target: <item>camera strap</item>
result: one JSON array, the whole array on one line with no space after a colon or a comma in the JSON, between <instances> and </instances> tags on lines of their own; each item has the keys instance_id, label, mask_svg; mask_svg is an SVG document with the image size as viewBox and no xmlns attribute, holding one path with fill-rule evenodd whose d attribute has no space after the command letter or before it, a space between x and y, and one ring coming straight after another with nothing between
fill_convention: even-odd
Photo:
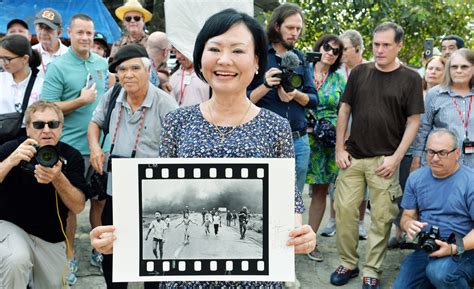
<instances>
[{"instance_id":1,"label":"camera strap","mask_svg":"<svg viewBox=\"0 0 474 289\"><path fill-rule=\"evenodd\" d=\"M142 109L140 121L137 134L135 141L133 150L131 154L131 158L135 158L137 148L142 129L143 126L146 109L145 107L142 107ZM112 151L113 151L117 135L119 123L122 115L123 110L123 106L121 106L118 117L116 123L114 135L113 137L110 151L110 155L112 155Z\"/></svg>"},{"instance_id":2,"label":"camera strap","mask_svg":"<svg viewBox=\"0 0 474 289\"><path fill-rule=\"evenodd\" d=\"M29 101L30 96L37 76L37 71L35 71L31 70L31 75L24 95L21 109L19 127L20 129L23 123L23 118L27 108Z\"/></svg>"}]
</instances>

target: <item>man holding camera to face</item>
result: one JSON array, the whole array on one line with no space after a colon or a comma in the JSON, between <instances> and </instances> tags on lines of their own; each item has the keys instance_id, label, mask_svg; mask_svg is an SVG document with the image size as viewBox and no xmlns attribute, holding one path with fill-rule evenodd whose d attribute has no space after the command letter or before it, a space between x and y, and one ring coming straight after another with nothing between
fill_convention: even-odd
<instances>
[{"instance_id":1,"label":"man holding camera to face","mask_svg":"<svg viewBox=\"0 0 474 289\"><path fill-rule=\"evenodd\" d=\"M263 79L252 83L247 90L251 101L258 106L270 110L287 119L291 125L295 153L296 179L298 190L303 191L310 154L309 142L307 134L307 123L305 117L305 108L311 108L315 109L318 103L315 87L308 67L304 65L304 58L302 52L294 48L296 42L302 34L303 24L303 15L300 7L292 3L285 3L276 8L273 12L267 28L267 33L269 41L267 70Z\"/></svg>"},{"instance_id":2,"label":"man holding camera to face","mask_svg":"<svg viewBox=\"0 0 474 289\"><path fill-rule=\"evenodd\" d=\"M404 209L400 225L407 234L408 239L414 241L410 245L417 250L406 257L402 264L393 288L472 288L474 281L474 170L459 163L460 151L456 134L446 129L439 129L430 134L425 150L429 166L418 169L409 176L401 205Z\"/></svg>"},{"instance_id":3,"label":"man holding camera to face","mask_svg":"<svg viewBox=\"0 0 474 289\"><path fill-rule=\"evenodd\" d=\"M63 123L63 114L55 104L44 101L38 101L27 108L25 115L26 128L28 139L22 138L10 141L0 147L0 285L6 288L26 288L28 284L34 289L63 288L64 269L67 263L64 228L68 211L80 213L84 207L85 197L84 163L81 154L71 146L59 141Z\"/></svg>"}]
</instances>

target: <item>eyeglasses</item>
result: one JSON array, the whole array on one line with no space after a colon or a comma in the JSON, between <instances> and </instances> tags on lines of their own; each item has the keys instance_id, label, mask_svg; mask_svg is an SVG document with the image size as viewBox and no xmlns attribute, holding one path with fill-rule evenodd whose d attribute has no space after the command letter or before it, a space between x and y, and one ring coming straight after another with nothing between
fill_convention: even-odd
<instances>
[{"instance_id":1,"label":"eyeglasses","mask_svg":"<svg viewBox=\"0 0 474 289\"><path fill-rule=\"evenodd\" d=\"M461 69L461 71L466 71L470 69L471 67L471 65L452 65L451 64L450 69L456 71L459 69Z\"/></svg>"},{"instance_id":2,"label":"eyeglasses","mask_svg":"<svg viewBox=\"0 0 474 289\"><path fill-rule=\"evenodd\" d=\"M426 149L425 151L428 157L432 158L434 155L438 155L439 158L442 159L447 157L448 155L456 150L456 148L453 148L453 149L449 151L447 150L442 150L436 151L432 149Z\"/></svg>"},{"instance_id":3,"label":"eyeglasses","mask_svg":"<svg viewBox=\"0 0 474 289\"><path fill-rule=\"evenodd\" d=\"M340 48L336 48L330 47L332 46L328 43L324 43L326 44L323 44L323 47L324 51L328 52L332 50L333 55L338 56L340 54L341 50Z\"/></svg>"},{"instance_id":4,"label":"eyeglasses","mask_svg":"<svg viewBox=\"0 0 474 289\"><path fill-rule=\"evenodd\" d=\"M142 18L141 16L128 16L124 17L124 18L126 22L131 22L132 18L135 22L139 22Z\"/></svg>"},{"instance_id":5,"label":"eyeglasses","mask_svg":"<svg viewBox=\"0 0 474 289\"><path fill-rule=\"evenodd\" d=\"M32 122L33 128L38 129L44 129L45 125L47 124L50 129L55 129L59 127L61 123L62 122L54 120L52 121L47 121L49 122L41 121L36 121Z\"/></svg>"},{"instance_id":6,"label":"eyeglasses","mask_svg":"<svg viewBox=\"0 0 474 289\"><path fill-rule=\"evenodd\" d=\"M14 59L22 57L22 56L11 57L1 56L0 57L0 64L5 65L11 64L9 63Z\"/></svg>"}]
</instances>

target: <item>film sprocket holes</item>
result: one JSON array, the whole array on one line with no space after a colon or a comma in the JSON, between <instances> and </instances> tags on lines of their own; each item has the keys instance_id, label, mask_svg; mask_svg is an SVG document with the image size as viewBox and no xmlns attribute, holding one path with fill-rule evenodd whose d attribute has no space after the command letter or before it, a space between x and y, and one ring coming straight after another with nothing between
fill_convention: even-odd
<instances>
[{"instance_id":1,"label":"film sprocket holes","mask_svg":"<svg viewBox=\"0 0 474 289\"><path fill-rule=\"evenodd\" d=\"M160 165L139 165L139 190L142 226L140 226L140 234L143 238L140 249L140 276L179 275L268 275L268 218L263 217L268 215L268 164L202 164L184 165L162 164ZM153 239L158 243L166 240L154 251L154 243L145 240L150 224L155 219L154 212L160 210L164 223L167 215L170 219L168 228L164 230L163 239ZM261 233L248 232L244 238L241 234L240 214L244 206L250 210L250 219L254 226L260 226ZM185 208L189 210L189 221L186 220L184 214ZM227 211L236 216L227 221ZM205 220L207 214L212 215L213 220ZM181 196L177 196L178 191Z\"/></svg>"},{"instance_id":2,"label":"film sprocket holes","mask_svg":"<svg viewBox=\"0 0 474 289\"><path fill-rule=\"evenodd\" d=\"M153 159L120 158L112 160L113 216L116 240L114 244L113 282L190 281L293 281L295 277L294 264L294 248L287 246L288 234L294 227L294 204L295 184L294 159L220 158L159 158ZM145 241L152 220L159 218L160 222L155 228L162 228L168 223L163 243L153 229ZM240 230L239 213L245 205L249 214L246 231L243 238ZM218 212L215 227L212 221L206 226L202 210ZM229 208L233 213L234 209L237 216L228 223L225 211ZM161 211L161 216L155 216L155 211ZM185 218L185 213L189 213L189 218Z\"/></svg>"}]
</instances>

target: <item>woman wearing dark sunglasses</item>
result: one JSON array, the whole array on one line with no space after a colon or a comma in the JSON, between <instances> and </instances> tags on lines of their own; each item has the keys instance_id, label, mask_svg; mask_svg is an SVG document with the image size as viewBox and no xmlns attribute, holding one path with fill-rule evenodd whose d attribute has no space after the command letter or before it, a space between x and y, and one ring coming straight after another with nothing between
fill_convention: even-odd
<instances>
[{"instance_id":1,"label":"woman wearing dark sunglasses","mask_svg":"<svg viewBox=\"0 0 474 289\"><path fill-rule=\"evenodd\" d=\"M35 50L33 50L27 38L21 35L10 35L0 39L0 65L4 68L5 72L0 72L0 86L1 90L0 97L0 115L14 113L21 113L23 109L22 107L25 94L30 79L34 75L31 92L27 100L28 106L39 99L43 83L43 78L36 78L38 71L37 67L41 64L41 55ZM25 124L23 123L23 128L18 136L26 135L26 131L24 130ZM1 136L2 142L6 140Z\"/></svg>"},{"instance_id":2,"label":"woman wearing dark sunglasses","mask_svg":"<svg viewBox=\"0 0 474 289\"><path fill-rule=\"evenodd\" d=\"M124 35L118 40L113 44L110 56L112 59L120 47L121 47L131 43L139 43L146 47L148 36L144 31L144 27L145 23L151 20L152 14L148 10L144 9L140 3L136 0L130 0L125 4L117 8L115 12L116 16L121 20L125 28Z\"/></svg>"},{"instance_id":3,"label":"woman wearing dark sunglasses","mask_svg":"<svg viewBox=\"0 0 474 289\"><path fill-rule=\"evenodd\" d=\"M346 82L343 76L335 71L340 67L343 48L343 42L335 35L323 35L314 45L313 52L321 52L321 60L312 64L311 70L313 74L313 78L317 91L319 102L317 109L308 109L308 115L309 123L313 125L313 130L315 125L324 123L335 127L339 100L345 88ZM316 133L310 133L309 136L310 150L311 149L309 166L306 181L310 186L311 203L309 210L309 223L315 232L319 229L324 213L326 205L326 196L328 192L329 185L335 181L338 171L335 161L335 151L334 146L329 145L321 138L316 137ZM309 258L319 262L323 261L323 256L316 246L314 251L308 254Z\"/></svg>"}]
</instances>

